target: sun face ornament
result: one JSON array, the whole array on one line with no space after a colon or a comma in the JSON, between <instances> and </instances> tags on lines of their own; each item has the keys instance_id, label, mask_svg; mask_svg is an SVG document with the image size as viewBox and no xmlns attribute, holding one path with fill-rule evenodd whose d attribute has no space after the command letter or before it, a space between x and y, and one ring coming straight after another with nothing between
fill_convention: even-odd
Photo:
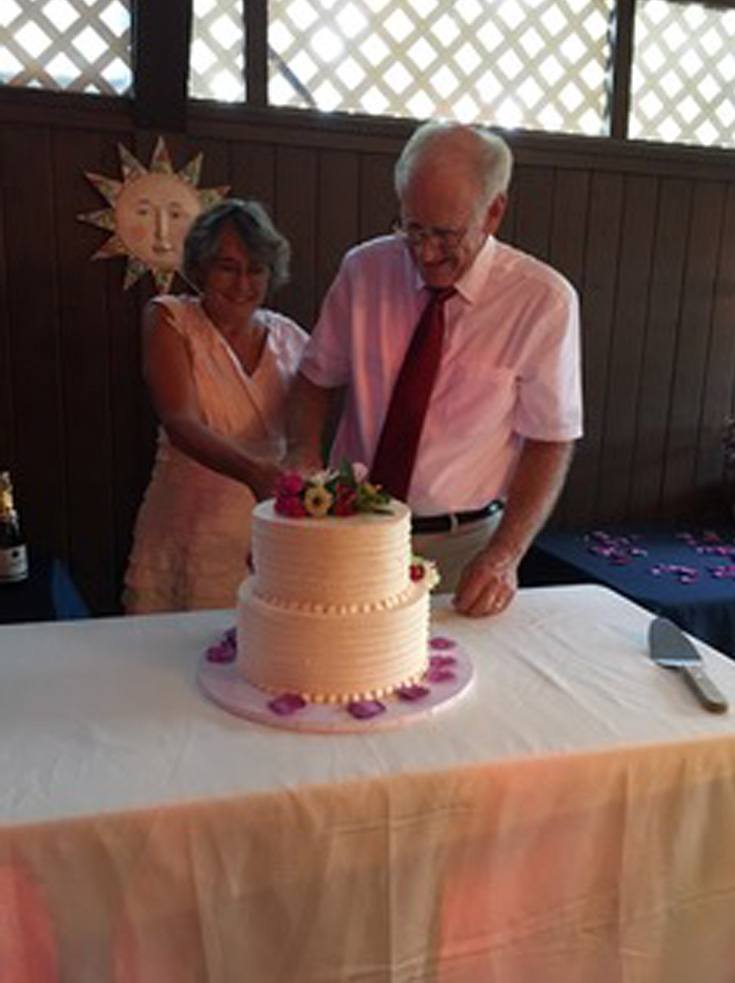
<instances>
[{"instance_id":1,"label":"sun face ornament","mask_svg":"<svg viewBox=\"0 0 735 983\"><path fill-rule=\"evenodd\" d=\"M192 222L200 212L225 197L230 186L198 189L203 154L199 154L179 171L174 172L164 139L158 136L149 168L140 163L124 145L117 143L123 177L122 181L89 172L84 174L111 207L76 216L79 220L111 233L110 238L92 255L91 260L111 258L123 255L128 257L123 288L127 289L148 272L152 274L158 293L168 292L175 274L181 271L184 238Z\"/></svg>"}]
</instances>

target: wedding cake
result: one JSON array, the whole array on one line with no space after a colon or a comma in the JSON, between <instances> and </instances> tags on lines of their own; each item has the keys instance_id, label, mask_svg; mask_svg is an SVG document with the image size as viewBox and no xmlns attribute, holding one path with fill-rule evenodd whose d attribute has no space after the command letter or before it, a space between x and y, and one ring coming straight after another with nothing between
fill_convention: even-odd
<instances>
[{"instance_id":1,"label":"wedding cake","mask_svg":"<svg viewBox=\"0 0 735 983\"><path fill-rule=\"evenodd\" d=\"M243 582L238 595L237 665L247 681L268 692L297 694L312 702L345 702L377 698L420 680L428 665L429 592L434 576L430 565L411 561L410 512L406 505L381 494L371 486L354 480L340 484L332 472L332 481L313 481L310 485L294 475L289 492L254 507L251 529L254 575ZM288 478L280 487L289 491Z\"/></svg>"}]
</instances>

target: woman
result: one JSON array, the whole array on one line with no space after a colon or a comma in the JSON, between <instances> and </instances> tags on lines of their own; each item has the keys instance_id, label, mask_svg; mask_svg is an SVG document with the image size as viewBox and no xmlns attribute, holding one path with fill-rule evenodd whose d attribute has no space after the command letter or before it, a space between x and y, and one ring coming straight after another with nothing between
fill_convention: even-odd
<instances>
[{"instance_id":1,"label":"woman","mask_svg":"<svg viewBox=\"0 0 735 983\"><path fill-rule=\"evenodd\" d=\"M161 426L154 470L136 522L134 543L125 580L124 604L128 614L233 606L238 585L245 575L250 538L250 513L256 501L271 495L284 449L285 397L308 335L289 318L263 307L266 297L288 278L289 247L258 203L232 199L220 203L195 219L184 244L184 276L201 292L195 297L157 296L146 307L143 331L143 370Z\"/></svg>"}]
</instances>

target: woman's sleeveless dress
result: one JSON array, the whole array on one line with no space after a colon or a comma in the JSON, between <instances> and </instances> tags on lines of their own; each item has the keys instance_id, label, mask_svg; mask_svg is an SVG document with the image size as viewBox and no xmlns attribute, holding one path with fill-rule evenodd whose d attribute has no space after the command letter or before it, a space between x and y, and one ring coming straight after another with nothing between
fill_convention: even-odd
<instances>
[{"instance_id":1,"label":"woman's sleeveless dress","mask_svg":"<svg viewBox=\"0 0 735 983\"><path fill-rule=\"evenodd\" d=\"M160 427L154 470L136 521L133 546L125 579L124 604L129 613L234 607L238 585L246 575L246 563L250 541L250 514L256 500L247 486L204 467L171 445L164 430ZM251 377L243 369L231 347L209 319L197 297L159 297L155 301L166 307L174 326L185 342L203 421L215 431L238 442L249 456L259 460L279 460L284 453L285 398L308 336L291 320L272 311L260 310L255 314L269 329L260 361Z\"/></svg>"}]
</instances>

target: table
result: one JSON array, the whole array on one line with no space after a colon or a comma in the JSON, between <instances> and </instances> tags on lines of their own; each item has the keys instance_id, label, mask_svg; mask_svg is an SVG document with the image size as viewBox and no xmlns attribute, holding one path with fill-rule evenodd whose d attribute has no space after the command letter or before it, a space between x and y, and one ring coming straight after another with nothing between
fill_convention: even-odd
<instances>
[{"instance_id":1,"label":"table","mask_svg":"<svg viewBox=\"0 0 735 983\"><path fill-rule=\"evenodd\" d=\"M0 584L0 624L5 624L35 621L64 620L90 617L89 609L81 597L64 563L59 559L37 551L31 551L29 555L29 576L24 582Z\"/></svg>"},{"instance_id":2,"label":"table","mask_svg":"<svg viewBox=\"0 0 735 983\"><path fill-rule=\"evenodd\" d=\"M538 536L522 568L523 583L530 586L553 583L598 583L609 587L650 610L668 617L684 629L728 655L735 657L735 526L722 524L712 527L682 523L679 527L640 524L586 532L547 530ZM712 576L719 567L720 576Z\"/></svg>"},{"instance_id":3,"label":"table","mask_svg":"<svg viewBox=\"0 0 735 983\"><path fill-rule=\"evenodd\" d=\"M231 623L231 612L215 612L6 627L0 630L0 953L4 983L69 980L75 983L222 983L249 979L261 983L431 983L620 983L732 983L735 965L735 712L720 717L703 712L678 676L652 665L645 652L649 613L604 587L587 585L524 590L508 610L493 620L462 619L441 596L433 606L434 631L455 637L475 658L477 682L460 704L406 730L364 734L299 736L232 717L200 696L194 679L201 651ZM710 674L735 706L735 663L700 644Z\"/></svg>"}]
</instances>

